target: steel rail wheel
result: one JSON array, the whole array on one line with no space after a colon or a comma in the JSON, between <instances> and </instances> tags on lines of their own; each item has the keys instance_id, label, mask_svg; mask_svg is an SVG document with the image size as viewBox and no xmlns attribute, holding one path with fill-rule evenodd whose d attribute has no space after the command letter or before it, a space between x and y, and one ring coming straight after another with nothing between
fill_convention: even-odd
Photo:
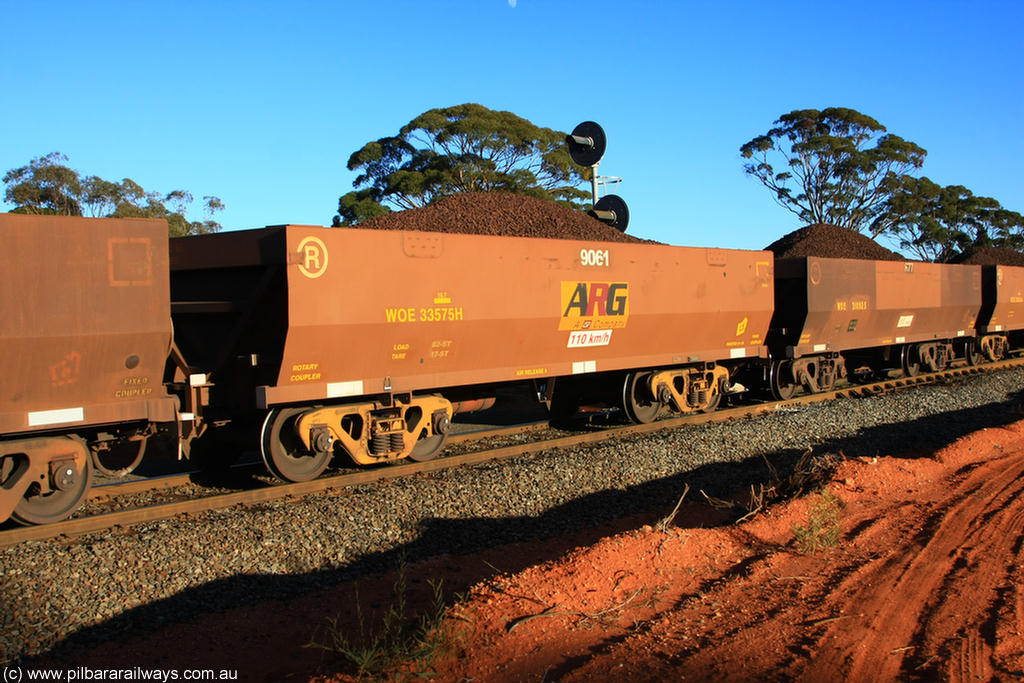
<instances>
[{"instance_id":1,"label":"steel rail wheel","mask_svg":"<svg viewBox=\"0 0 1024 683\"><path fill-rule=\"evenodd\" d=\"M23 498L11 513L11 519L22 525L38 525L58 522L66 518L83 503L91 485L92 471L91 458L85 457L52 464L51 492L41 494L38 484L32 484Z\"/></svg>"},{"instance_id":2,"label":"steel rail wheel","mask_svg":"<svg viewBox=\"0 0 1024 683\"><path fill-rule=\"evenodd\" d=\"M307 410L304 408L284 408L270 410L263 424L260 441L262 458L269 471L284 482L303 482L315 479L325 470L332 456L331 451L321 452L308 451L294 429L296 418Z\"/></svg>"},{"instance_id":3,"label":"steel rail wheel","mask_svg":"<svg viewBox=\"0 0 1024 683\"><path fill-rule=\"evenodd\" d=\"M780 360L771 362L770 371L770 389L773 396L776 400L787 400L793 397L796 393L800 385L795 382L791 382L786 379L786 376L791 374L792 361L784 361Z\"/></svg>"},{"instance_id":4,"label":"steel rail wheel","mask_svg":"<svg viewBox=\"0 0 1024 683\"><path fill-rule=\"evenodd\" d=\"M980 365L986 360L985 354L981 351L977 342L971 341L965 347L965 356L969 365L973 367Z\"/></svg>"},{"instance_id":5,"label":"steel rail wheel","mask_svg":"<svg viewBox=\"0 0 1024 683\"><path fill-rule=\"evenodd\" d=\"M432 460L443 447L446 440L446 435L441 434L430 436L420 436L407 459L417 462L423 462Z\"/></svg>"},{"instance_id":6,"label":"steel rail wheel","mask_svg":"<svg viewBox=\"0 0 1024 683\"><path fill-rule=\"evenodd\" d=\"M919 375L921 370L921 364L918 351L912 345L904 345L901 350L901 365L904 375L908 377L914 377ZM914 359L914 355L918 356L917 360Z\"/></svg>"},{"instance_id":7,"label":"steel rail wheel","mask_svg":"<svg viewBox=\"0 0 1024 683\"><path fill-rule=\"evenodd\" d=\"M656 419L662 408L661 404L651 391L647 382L653 373L649 372L634 372L626 375L622 390L622 407L629 420L634 423L645 424L652 422Z\"/></svg>"}]
</instances>

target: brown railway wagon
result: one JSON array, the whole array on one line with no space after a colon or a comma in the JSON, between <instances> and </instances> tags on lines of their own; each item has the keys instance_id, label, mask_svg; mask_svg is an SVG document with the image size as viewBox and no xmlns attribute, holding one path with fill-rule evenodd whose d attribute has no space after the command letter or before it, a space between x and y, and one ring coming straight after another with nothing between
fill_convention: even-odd
<instances>
[{"instance_id":1,"label":"brown railway wagon","mask_svg":"<svg viewBox=\"0 0 1024 683\"><path fill-rule=\"evenodd\" d=\"M909 374L915 374L923 364L936 371L950 359L956 345L962 349L975 335L975 323L981 304L981 267L933 263L802 257L776 260L776 300L782 302L771 325L770 342L774 357L780 359L773 368L773 389L784 396L796 386L827 383L845 371L839 363L841 353L858 350L847 359L880 367L889 362L899 362Z\"/></svg>"},{"instance_id":2,"label":"brown railway wagon","mask_svg":"<svg viewBox=\"0 0 1024 683\"><path fill-rule=\"evenodd\" d=\"M195 369L209 370L212 386L207 417L216 421L216 412L272 410L263 432L264 458L289 478L305 478L317 467L289 469L287 447L277 463L267 440L299 433L298 451L325 449L339 439L359 463L417 454L411 442L441 436L451 412L444 399L409 399L410 394L553 377L570 377L637 368L662 368L691 364L709 372L713 363L766 355L764 341L773 306L771 253L765 252L455 234L284 226L181 239L171 241L172 307L178 344ZM422 423L406 416L411 440L380 414L394 408L392 396L423 413ZM363 406L302 412L295 404ZM662 378L679 399L687 382ZM301 424L278 425L277 418Z\"/></svg>"},{"instance_id":3,"label":"brown railway wagon","mask_svg":"<svg viewBox=\"0 0 1024 683\"><path fill-rule=\"evenodd\" d=\"M54 521L74 509L88 487L91 469L87 441L96 430L108 425L176 421L178 401L164 392L164 372L171 344L166 221L143 219L98 219L0 214L5 286L0 292L0 478L0 521L12 515L28 523Z\"/></svg>"},{"instance_id":4,"label":"brown railway wagon","mask_svg":"<svg viewBox=\"0 0 1024 683\"><path fill-rule=\"evenodd\" d=\"M1021 330L1024 330L1024 267L1000 265L982 265L982 306L977 323L977 329L979 336L979 350L991 360L996 360L1005 356L1009 347L1020 347Z\"/></svg>"}]
</instances>

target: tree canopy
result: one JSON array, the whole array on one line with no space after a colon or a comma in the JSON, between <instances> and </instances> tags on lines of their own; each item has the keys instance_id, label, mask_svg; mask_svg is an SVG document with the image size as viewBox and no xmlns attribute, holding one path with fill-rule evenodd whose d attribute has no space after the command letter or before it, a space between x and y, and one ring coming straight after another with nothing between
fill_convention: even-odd
<instances>
[{"instance_id":1,"label":"tree canopy","mask_svg":"<svg viewBox=\"0 0 1024 683\"><path fill-rule=\"evenodd\" d=\"M972 247L1006 247L1018 250L1024 249L1024 215L1004 209L995 199L975 195L964 186L940 186L926 177L916 178L907 176L901 179L886 201L884 214L890 216L890 225L887 232L900 240L900 246L921 259L937 261L948 261Z\"/></svg>"},{"instance_id":2,"label":"tree canopy","mask_svg":"<svg viewBox=\"0 0 1024 683\"><path fill-rule=\"evenodd\" d=\"M931 260L949 260L972 246L1003 246L1020 249L1024 246L1024 216L1003 208L992 198L977 196L961 185L940 186L927 178L911 175L923 166L927 152L914 143L891 134L876 120L852 109L830 108L822 110L795 110L778 118L773 128L743 145L739 150L745 159L744 172L762 182L773 194L775 201L808 224L825 223L867 233L872 237L887 236L918 257Z\"/></svg>"},{"instance_id":3,"label":"tree canopy","mask_svg":"<svg viewBox=\"0 0 1024 683\"><path fill-rule=\"evenodd\" d=\"M422 207L440 198L460 192L500 191L571 203L585 201L591 194L576 188L584 179L584 169L571 161L564 142L565 133L538 126L510 112L491 110L481 105L470 103L425 111L402 127L396 135L369 142L349 157L347 169L360 172L353 184L355 190L340 197L334 225L351 225L388 211Z\"/></svg>"},{"instance_id":4,"label":"tree canopy","mask_svg":"<svg viewBox=\"0 0 1024 683\"><path fill-rule=\"evenodd\" d=\"M11 213L42 214L97 217L131 217L162 218L168 221L170 236L178 236L215 232L221 229L220 224L212 220L213 215L224 207L221 200L213 196L203 196L203 204L206 220L190 221L185 215L194 201L193 195L183 190L175 190L167 194L148 192L135 182L127 178L118 183L105 180L96 176L84 176L65 165L69 157L57 151L32 160L28 165L7 171L3 177L5 186L4 200L15 205Z\"/></svg>"},{"instance_id":5,"label":"tree canopy","mask_svg":"<svg viewBox=\"0 0 1024 683\"><path fill-rule=\"evenodd\" d=\"M885 127L872 118L852 109L828 108L823 110L796 110L780 117L768 132L749 141L740 148L741 156L752 161L744 164L744 171L767 187L780 205L799 216L807 224L826 223L877 236L884 229L875 223L895 182L910 171L921 167L927 152L917 145L887 133Z\"/></svg>"}]
</instances>

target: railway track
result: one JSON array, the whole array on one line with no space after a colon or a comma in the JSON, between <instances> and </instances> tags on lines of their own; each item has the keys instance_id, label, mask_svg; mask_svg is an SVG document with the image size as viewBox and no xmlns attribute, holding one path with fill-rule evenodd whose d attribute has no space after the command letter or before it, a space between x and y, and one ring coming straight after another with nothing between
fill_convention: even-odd
<instances>
[{"instance_id":1,"label":"railway track","mask_svg":"<svg viewBox=\"0 0 1024 683\"><path fill-rule=\"evenodd\" d=\"M195 479L203 474L199 469L180 473L146 477L128 481L115 481L93 486L87 496L87 501L93 502L107 500L118 497L186 486L190 484L202 484ZM498 428L475 429L449 435L447 442L448 446L485 439L505 437L541 428L547 426L546 422L542 423L533 422ZM233 467L241 470L253 469L265 474L265 466L258 456L250 462L238 464Z\"/></svg>"},{"instance_id":2,"label":"railway track","mask_svg":"<svg viewBox=\"0 0 1024 683\"><path fill-rule=\"evenodd\" d=\"M728 408L709 413L666 418L652 423L616 426L542 439L524 443L455 454L420 463L411 462L366 470L351 471L306 482L285 484L203 497L81 517L43 526L16 528L0 531L0 547L63 536L74 536L191 514L306 495L469 465L515 457L543 451L674 429L685 426L741 419L775 411L784 406L804 405L846 397L861 397L881 394L910 387L1010 368L1024 366L1024 357L973 367L966 366L914 377L902 377L864 384L853 384L827 392L798 396L786 401L773 401ZM99 488L91 494L91 498L111 497L112 492L103 489L116 489L116 495L137 493L192 483L190 473ZM507 435L537 428L537 424L453 435L453 442Z\"/></svg>"}]
</instances>

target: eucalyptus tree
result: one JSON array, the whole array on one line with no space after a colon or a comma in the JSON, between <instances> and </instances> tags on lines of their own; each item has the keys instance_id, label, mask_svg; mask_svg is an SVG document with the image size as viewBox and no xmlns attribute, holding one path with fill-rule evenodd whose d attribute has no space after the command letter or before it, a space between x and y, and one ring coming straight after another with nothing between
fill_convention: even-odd
<instances>
[{"instance_id":1,"label":"eucalyptus tree","mask_svg":"<svg viewBox=\"0 0 1024 683\"><path fill-rule=\"evenodd\" d=\"M806 224L827 223L876 236L891 227L883 221L885 203L902 178L922 165L927 153L919 146L887 132L885 127L871 117L848 108L828 108L820 111L813 109L796 110L781 116L770 130L744 144L740 149L741 156L751 161L744 164L744 172L759 181L772 192L776 202L799 217Z\"/></svg>"},{"instance_id":2,"label":"eucalyptus tree","mask_svg":"<svg viewBox=\"0 0 1024 683\"><path fill-rule=\"evenodd\" d=\"M100 217L138 217L161 218L168 221L170 236L177 236L215 232L221 229L220 224L213 220L213 215L224 208L222 201L215 196L204 196L203 201L205 220L191 221L185 215L195 199L185 190L176 190L166 194L148 191L127 177L120 182L107 181L97 176L83 176L66 165L69 157L57 151L34 159L25 165L8 171L3 176L5 201L14 205L13 213Z\"/></svg>"},{"instance_id":3,"label":"eucalyptus tree","mask_svg":"<svg viewBox=\"0 0 1024 683\"><path fill-rule=\"evenodd\" d=\"M44 156L33 159L29 164L7 171L2 178L5 185L4 200L15 205L18 212L33 214L51 214L73 216L82 215L82 206L81 202L83 190L82 180L77 172L64 165L68 159L66 155L58 152L53 152Z\"/></svg>"},{"instance_id":4,"label":"eucalyptus tree","mask_svg":"<svg viewBox=\"0 0 1024 683\"><path fill-rule=\"evenodd\" d=\"M564 142L565 133L536 125L509 111L495 111L478 104L468 103L456 106L432 109L417 116L393 135L369 142L350 156L347 168L359 173L353 184L354 190L340 197L334 225L351 225L388 211L422 207L442 197L461 192L503 191L571 203L580 203L591 196L578 188L588 170L575 165L570 159Z\"/></svg>"},{"instance_id":5,"label":"eucalyptus tree","mask_svg":"<svg viewBox=\"0 0 1024 683\"><path fill-rule=\"evenodd\" d=\"M882 217L888 216L887 233L898 240L903 249L922 259L936 261L949 261L972 247L1005 247L1019 250L1024 248L1024 215L1003 208L994 198L974 195L968 188L958 185L940 186L926 177L919 178L905 177L895 187L887 201Z\"/></svg>"}]
</instances>

